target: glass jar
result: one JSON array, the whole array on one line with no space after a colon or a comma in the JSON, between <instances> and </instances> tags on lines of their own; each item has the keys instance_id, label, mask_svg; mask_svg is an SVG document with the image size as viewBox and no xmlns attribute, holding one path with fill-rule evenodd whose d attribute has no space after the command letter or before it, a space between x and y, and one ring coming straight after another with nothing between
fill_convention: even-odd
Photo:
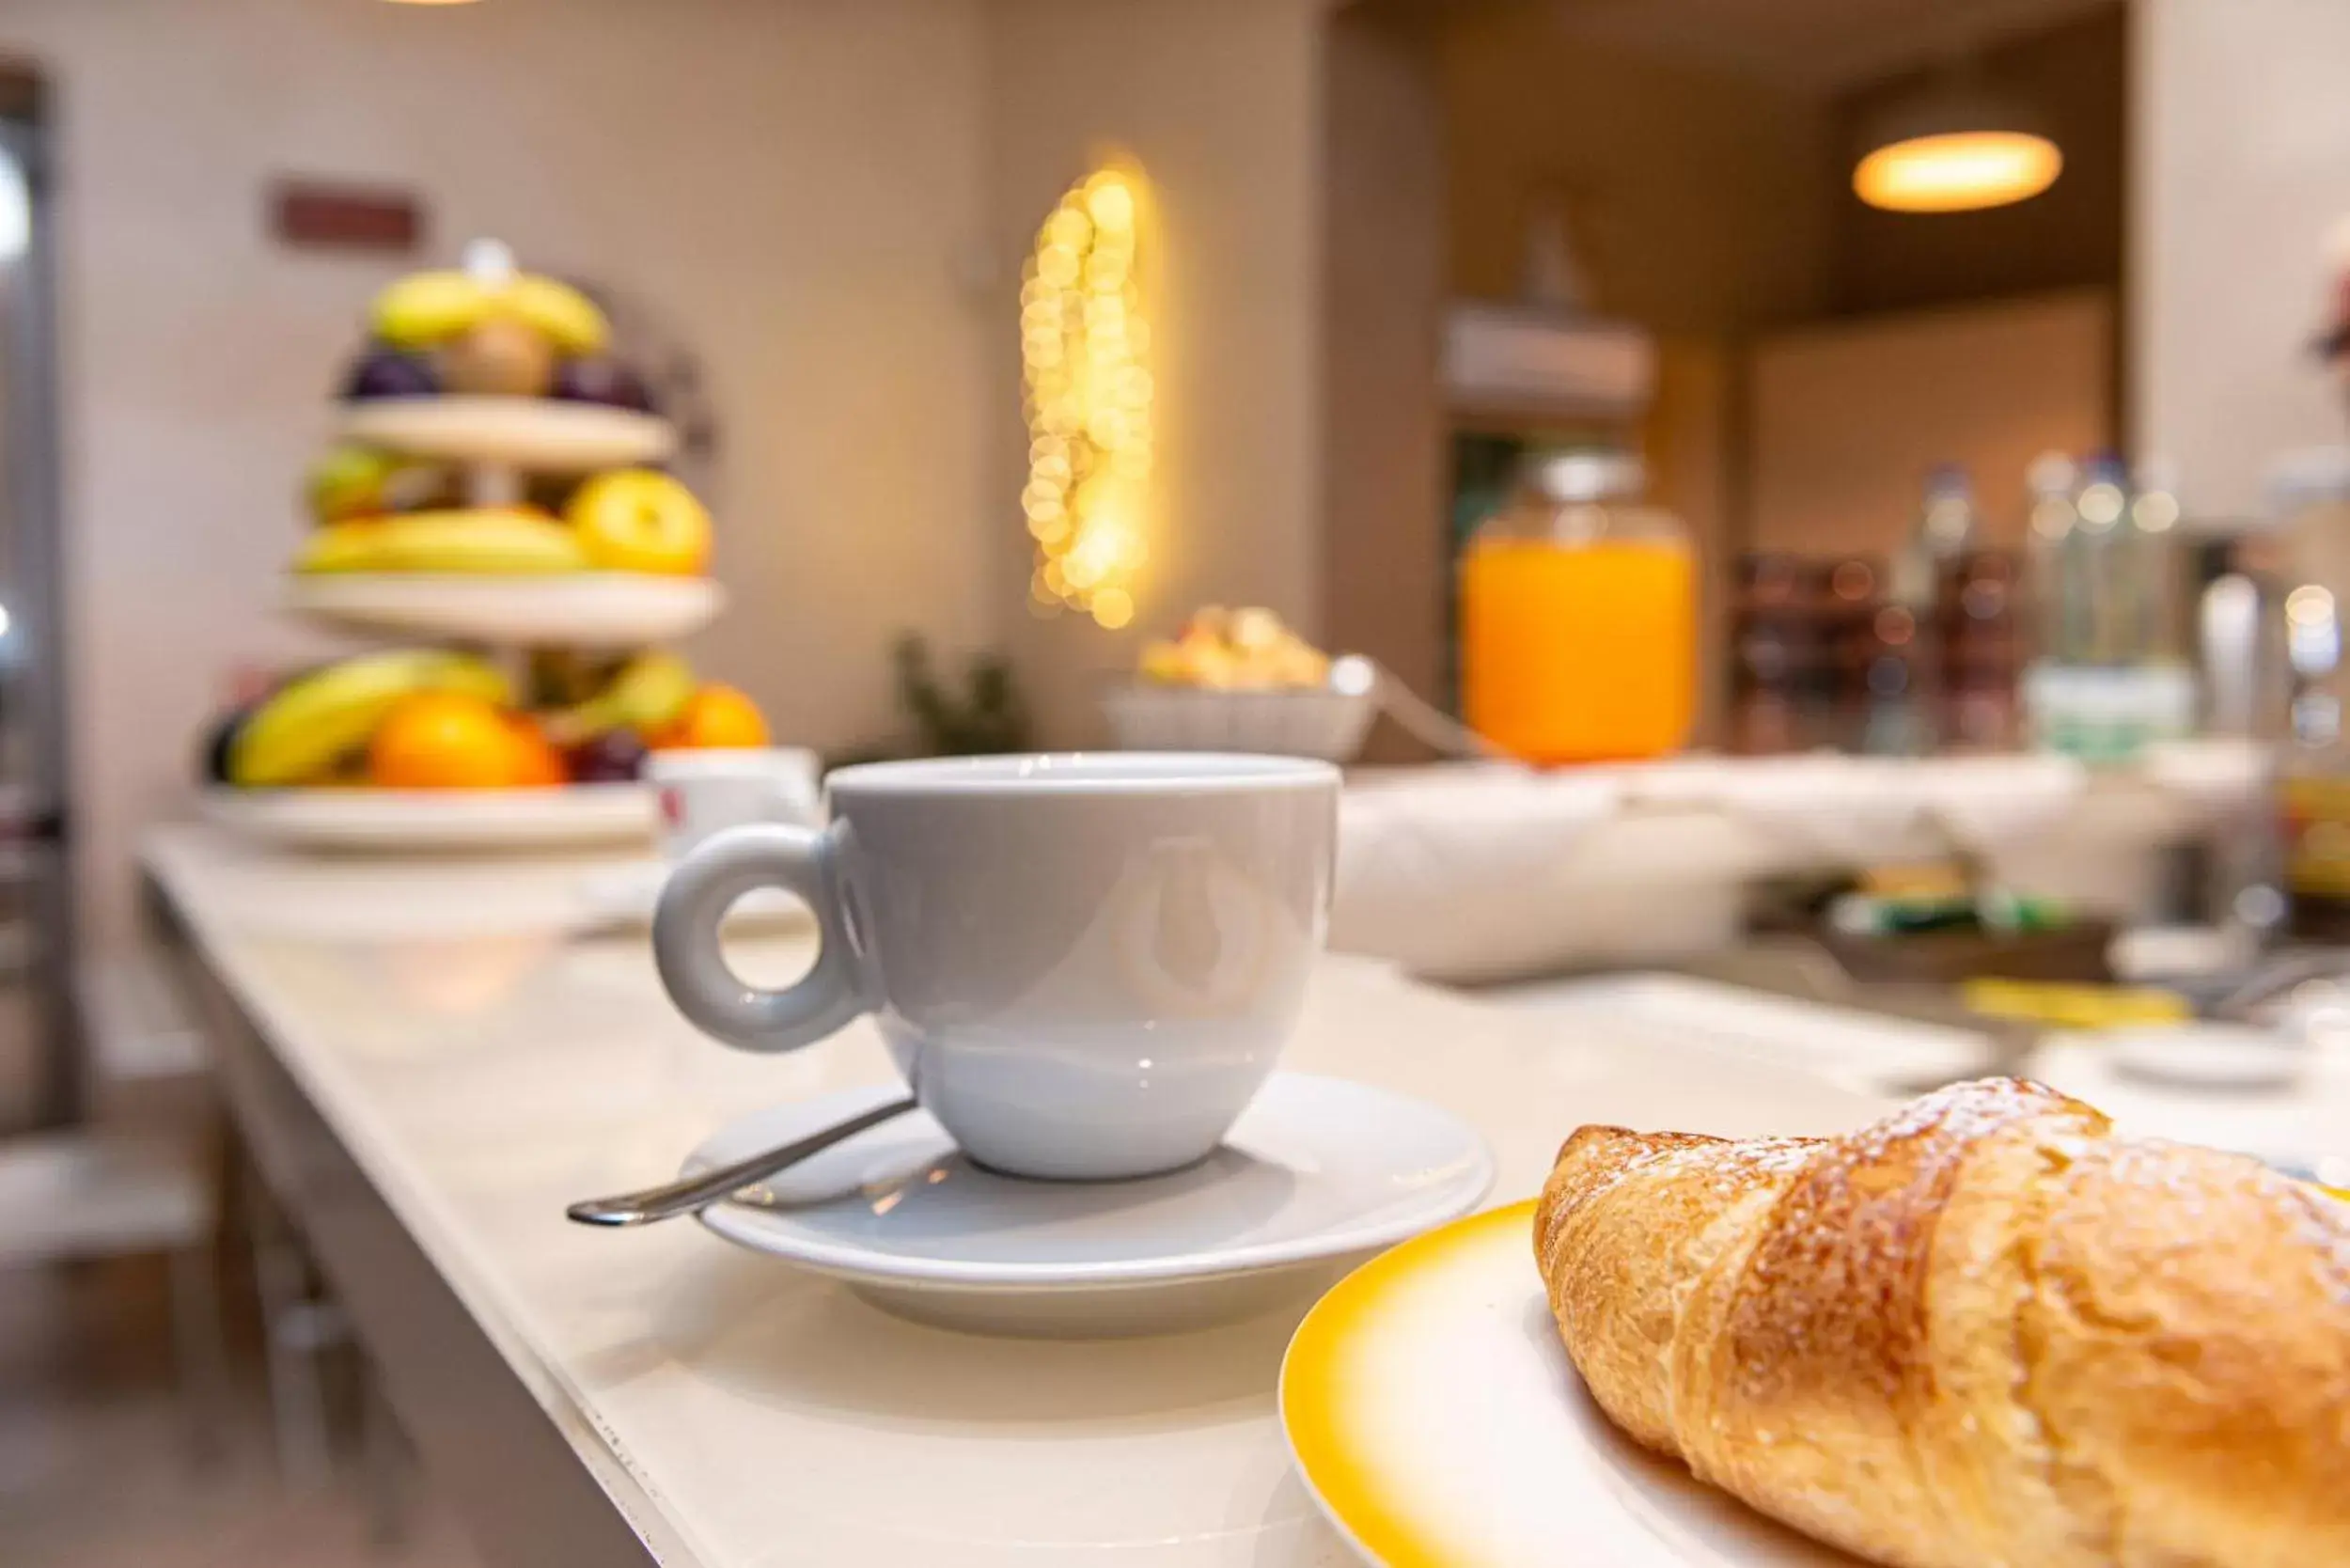
<instances>
[{"instance_id":1,"label":"glass jar","mask_svg":"<svg viewBox=\"0 0 2350 1568\"><path fill-rule=\"evenodd\" d=\"M1465 555L1459 576L1463 717L1492 743L1527 760L1544 764L1653 758L1684 746L1693 723L1697 682L1697 577L1689 536L1676 516L1640 500L1645 477L1637 459L1622 451L1587 449L1533 453L1523 463L1512 502L1477 530Z\"/></svg>"},{"instance_id":2,"label":"glass jar","mask_svg":"<svg viewBox=\"0 0 2350 1568\"><path fill-rule=\"evenodd\" d=\"M2271 477L2272 505L2283 526L2261 554L2278 569L2263 599L2280 615L2284 657L2275 678L2284 685L2285 733L2280 760L2280 821L2287 909L2292 933L2305 939L2339 943L2350 939L2350 733L2345 733L2344 708L2350 701L2350 669L2342 655L2342 602L2350 592L2350 449L2324 448L2280 459Z\"/></svg>"}]
</instances>

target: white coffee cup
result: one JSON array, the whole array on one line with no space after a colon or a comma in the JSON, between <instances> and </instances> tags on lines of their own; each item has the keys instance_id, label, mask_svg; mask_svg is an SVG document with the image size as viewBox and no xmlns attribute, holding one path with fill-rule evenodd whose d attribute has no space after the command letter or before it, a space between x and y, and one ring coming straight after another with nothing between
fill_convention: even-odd
<instances>
[{"instance_id":1,"label":"white coffee cup","mask_svg":"<svg viewBox=\"0 0 2350 1568\"><path fill-rule=\"evenodd\" d=\"M917 1098L975 1161L1008 1173L1060 1179L1114 1179L1172 1169L1210 1153L1268 1074L1296 1021L1325 928L1335 853L1339 773L1325 763L1273 757L1136 753L956 759L850 766L828 776L832 823L821 832L776 824L730 829L699 845L664 885L653 925L655 957L671 998L704 1031L743 1049L777 1052L806 1046L870 1011ZM769 992L737 980L721 957L716 930L728 904L766 886L791 889L816 909L822 943L813 968L797 984Z\"/></svg>"},{"instance_id":2,"label":"white coffee cup","mask_svg":"<svg viewBox=\"0 0 2350 1568\"><path fill-rule=\"evenodd\" d=\"M763 823L813 824L820 821L820 760L812 751L799 748L748 748L741 749L683 749L655 752L647 760L646 776L655 792L660 823L660 848L663 858L674 865L709 838L729 828Z\"/></svg>"}]
</instances>

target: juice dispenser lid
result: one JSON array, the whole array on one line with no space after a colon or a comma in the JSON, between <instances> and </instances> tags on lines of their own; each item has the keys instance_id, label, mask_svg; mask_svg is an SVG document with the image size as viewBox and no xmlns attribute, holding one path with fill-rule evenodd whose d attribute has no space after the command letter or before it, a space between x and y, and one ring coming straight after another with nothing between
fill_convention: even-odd
<instances>
[{"instance_id":1,"label":"juice dispenser lid","mask_svg":"<svg viewBox=\"0 0 2350 1568\"><path fill-rule=\"evenodd\" d=\"M1535 489L1550 500L1569 504L1583 504L1638 494L1645 487L1645 469L1640 458L1631 453L1612 448L1574 448L1537 453L1531 457L1529 477Z\"/></svg>"}]
</instances>

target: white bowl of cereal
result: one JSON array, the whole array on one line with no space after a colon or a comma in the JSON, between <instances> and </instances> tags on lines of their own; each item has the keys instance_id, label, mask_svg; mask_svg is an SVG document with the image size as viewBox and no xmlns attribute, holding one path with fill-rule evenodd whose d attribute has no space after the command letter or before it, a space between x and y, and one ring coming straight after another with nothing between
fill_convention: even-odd
<instances>
[{"instance_id":1,"label":"white bowl of cereal","mask_svg":"<svg viewBox=\"0 0 2350 1568\"><path fill-rule=\"evenodd\" d=\"M1367 660L1332 659L1296 635L1268 610L1209 607L1195 613L1177 637L1147 646L1136 678L1105 692L1102 704L1116 747L1128 750L1229 751L1304 757L1337 762L1354 760L1378 710L1375 673Z\"/></svg>"}]
</instances>

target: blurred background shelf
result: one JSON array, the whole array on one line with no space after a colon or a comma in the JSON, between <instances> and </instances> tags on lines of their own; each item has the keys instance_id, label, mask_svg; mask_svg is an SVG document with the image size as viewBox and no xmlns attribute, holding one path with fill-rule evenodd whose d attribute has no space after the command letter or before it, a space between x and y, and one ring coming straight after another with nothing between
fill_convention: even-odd
<instances>
[{"instance_id":1,"label":"blurred background shelf","mask_svg":"<svg viewBox=\"0 0 2350 1568\"><path fill-rule=\"evenodd\" d=\"M724 609L725 593L712 579L619 572L499 577L437 573L342 573L290 576L284 588L286 607L311 619L355 630L504 645L558 645L619 649L672 641L703 629Z\"/></svg>"},{"instance_id":2,"label":"blurred background shelf","mask_svg":"<svg viewBox=\"0 0 2350 1568\"><path fill-rule=\"evenodd\" d=\"M542 399L452 395L361 400L341 405L336 433L343 440L449 462L503 464L536 472L572 472L666 463L678 449L677 431L666 419L628 409Z\"/></svg>"}]
</instances>

